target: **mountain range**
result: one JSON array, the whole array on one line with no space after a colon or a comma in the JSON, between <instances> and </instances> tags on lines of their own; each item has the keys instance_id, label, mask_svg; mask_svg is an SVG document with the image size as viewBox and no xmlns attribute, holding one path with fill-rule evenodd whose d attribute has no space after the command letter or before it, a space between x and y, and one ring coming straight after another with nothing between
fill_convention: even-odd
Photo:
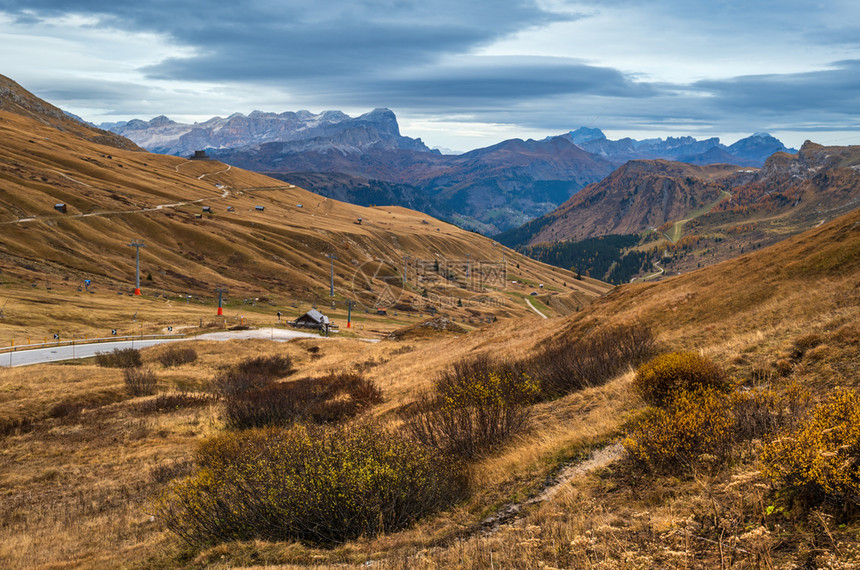
<instances>
[{"instance_id":1,"label":"mountain range","mask_svg":"<svg viewBox=\"0 0 860 570\"><path fill-rule=\"evenodd\" d=\"M717 137L699 140L689 136L638 140L630 138L611 140L599 129L582 127L561 136L591 153L598 155L618 164L631 160L656 159L664 159L700 165L724 163L742 166L762 166L767 158L776 152L796 153L796 149L789 149L780 141L767 133L756 133L727 146L722 144Z\"/></svg>"},{"instance_id":2,"label":"mountain range","mask_svg":"<svg viewBox=\"0 0 860 570\"><path fill-rule=\"evenodd\" d=\"M101 126L129 138L151 151L188 156L195 150L206 149L212 157L238 167L265 173L288 182L304 184L317 193L360 205L389 204L413 208L488 235L511 229L553 210L588 184L601 180L622 163L631 159L671 159L697 164L729 163L741 166L759 166L768 152L791 150L769 135L757 134L726 147L716 138L699 141L691 137L610 141L600 130L583 128L539 141L514 139L458 155L444 155L427 147L421 140L402 136L394 113L387 109L377 109L353 119L340 111L268 113L255 111L247 115L237 114L190 125L175 122L163 116L148 121L134 120L123 123L106 123Z\"/></svg>"},{"instance_id":3,"label":"mountain range","mask_svg":"<svg viewBox=\"0 0 860 570\"><path fill-rule=\"evenodd\" d=\"M543 261L588 272L593 276L618 283L651 271L653 261L661 274L665 271L687 271L778 242L789 236L815 227L860 206L860 147L826 147L807 141L795 155L782 152L772 155L761 169L740 168L730 165L700 166L664 160L630 160L600 182L588 186L551 213L495 236L498 241Z\"/></svg>"}]
</instances>

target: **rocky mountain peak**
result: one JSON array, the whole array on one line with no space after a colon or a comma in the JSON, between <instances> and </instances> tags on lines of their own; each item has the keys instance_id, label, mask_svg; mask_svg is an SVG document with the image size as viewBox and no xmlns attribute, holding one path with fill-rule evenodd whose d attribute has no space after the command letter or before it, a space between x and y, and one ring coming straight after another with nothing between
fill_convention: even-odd
<instances>
[{"instance_id":1,"label":"rocky mountain peak","mask_svg":"<svg viewBox=\"0 0 860 570\"><path fill-rule=\"evenodd\" d=\"M578 144L593 141L606 139L605 134L600 129L594 128L580 127L574 131L570 131L565 137L566 138L575 144Z\"/></svg>"},{"instance_id":2,"label":"rocky mountain peak","mask_svg":"<svg viewBox=\"0 0 860 570\"><path fill-rule=\"evenodd\" d=\"M158 127L176 124L176 122L170 119L164 115L159 115L148 122L149 126L154 127Z\"/></svg>"}]
</instances>

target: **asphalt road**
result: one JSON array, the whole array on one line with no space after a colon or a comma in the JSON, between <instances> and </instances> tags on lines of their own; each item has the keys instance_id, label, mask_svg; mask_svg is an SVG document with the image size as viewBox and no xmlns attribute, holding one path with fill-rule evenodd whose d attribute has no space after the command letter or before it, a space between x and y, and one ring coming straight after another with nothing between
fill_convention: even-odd
<instances>
[{"instance_id":1,"label":"asphalt road","mask_svg":"<svg viewBox=\"0 0 860 570\"><path fill-rule=\"evenodd\" d=\"M24 350L0 354L0 365L7 367L14 366L22 366L66 360L91 357L97 352L109 352L115 349L134 348L142 348L166 342L173 342L173 339L144 339L146 340L111 342L92 344L85 344L70 346L62 346L28 350Z\"/></svg>"},{"instance_id":2,"label":"asphalt road","mask_svg":"<svg viewBox=\"0 0 860 570\"><path fill-rule=\"evenodd\" d=\"M283 342L298 338L322 338L318 334L289 330L271 328L243 331L229 331L209 333L184 339L152 339L84 344L18 351L7 353L0 353L0 366L7 367L12 367L91 357L98 352L109 352L115 349L134 348L143 348L167 342L174 342L183 340L194 341L225 341L239 339L264 339Z\"/></svg>"}]
</instances>

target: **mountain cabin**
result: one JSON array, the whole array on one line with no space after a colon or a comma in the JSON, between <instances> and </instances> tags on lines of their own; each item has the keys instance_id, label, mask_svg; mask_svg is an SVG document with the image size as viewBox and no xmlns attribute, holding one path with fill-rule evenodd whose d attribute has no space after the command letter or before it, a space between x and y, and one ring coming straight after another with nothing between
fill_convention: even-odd
<instances>
[{"instance_id":1,"label":"mountain cabin","mask_svg":"<svg viewBox=\"0 0 860 570\"><path fill-rule=\"evenodd\" d=\"M331 323L328 317L324 315L316 309L312 309L298 318L295 321L287 323L297 328L312 328L322 330L326 327L331 326Z\"/></svg>"}]
</instances>

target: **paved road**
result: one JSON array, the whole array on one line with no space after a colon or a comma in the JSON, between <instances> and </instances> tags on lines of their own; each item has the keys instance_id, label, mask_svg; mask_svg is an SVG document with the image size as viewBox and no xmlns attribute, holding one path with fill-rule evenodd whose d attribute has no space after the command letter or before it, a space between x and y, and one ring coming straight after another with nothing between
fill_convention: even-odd
<instances>
[{"instance_id":1,"label":"paved road","mask_svg":"<svg viewBox=\"0 0 860 570\"><path fill-rule=\"evenodd\" d=\"M0 354L0 367L20 366L91 357L97 352L109 352L115 349L134 348L143 348L167 342L174 342L182 340L215 341L225 341L239 339L266 339L278 342L284 342L298 338L321 338L318 334L289 330L268 328L244 331L228 331L209 333L185 339L146 339L142 340L110 342L51 347L40 349L24 350Z\"/></svg>"},{"instance_id":2,"label":"paved road","mask_svg":"<svg viewBox=\"0 0 860 570\"><path fill-rule=\"evenodd\" d=\"M5 367L20 366L66 360L91 357L97 352L109 352L115 349L132 348L142 348L166 342L173 342L175 339L146 339L134 341L126 341L63 346L18 351L0 354L0 364Z\"/></svg>"}]
</instances>

